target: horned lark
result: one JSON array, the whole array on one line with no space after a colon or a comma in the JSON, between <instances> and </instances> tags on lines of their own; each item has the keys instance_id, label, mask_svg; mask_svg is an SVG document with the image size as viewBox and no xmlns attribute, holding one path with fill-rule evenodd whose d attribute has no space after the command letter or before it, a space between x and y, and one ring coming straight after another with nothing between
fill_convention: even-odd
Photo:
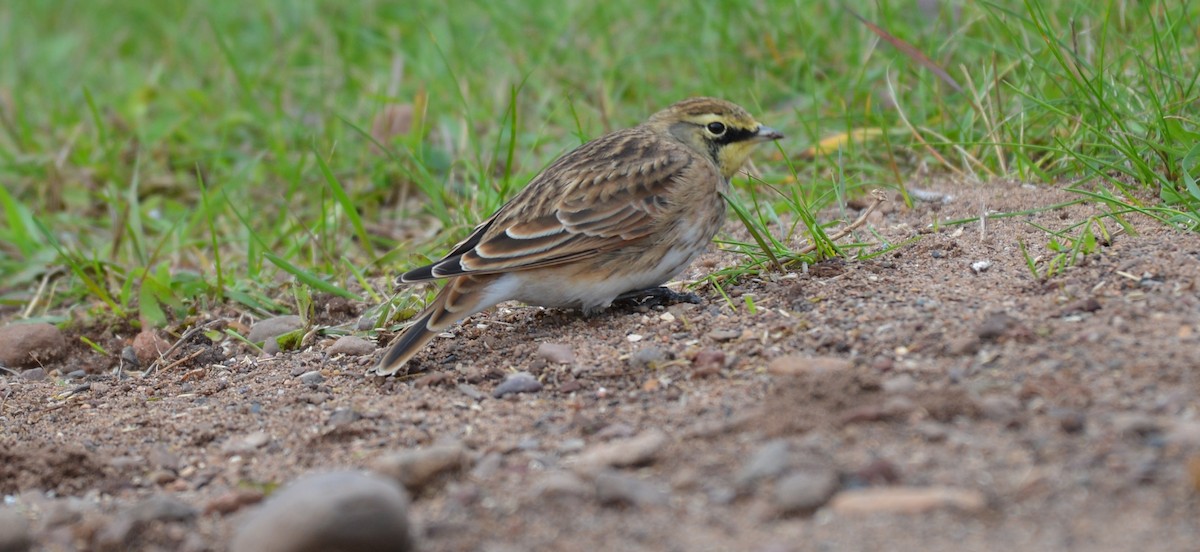
<instances>
[{"instance_id":1,"label":"horned lark","mask_svg":"<svg viewBox=\"0 0 1200 552\"><path fill-rule=\"evenodd\" d=\"M381 376L395 374L436 334L457 321L502 302L513 300L536 306L579 308L587 314L607 307L620 295L661 285L680 272L705 250L724 221L725 205L720 193L728 191L730 178L743 166L755 144L783 138L782 134L757 122L742 107L719 99L695 98L681 101L651 116L646 123L599 137L560 157L438 262L404 273L399 280L406 283L447 278L447 284L416 320L393 344L373 371Z\"/></svg>"}]
</instances>

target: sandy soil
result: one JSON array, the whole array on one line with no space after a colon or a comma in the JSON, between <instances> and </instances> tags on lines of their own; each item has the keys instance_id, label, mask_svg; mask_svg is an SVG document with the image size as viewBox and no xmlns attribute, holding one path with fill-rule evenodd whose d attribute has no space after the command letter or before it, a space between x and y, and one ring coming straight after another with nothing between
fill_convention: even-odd
<instances>
[{"instance_id":1,"label":"sandy soil","mask_svg":"<svg viewBox=\"0 0 1200 552\"><path fill-rule=\"evenodd\" d=\"M327 338L301 351L260 358L233 344L197 340L174 355L206 351L195 360L155 374L111 375L112 362L73 344L68 359L48 366L44 380L0 372L0 495L27 520L36 549L223 550L260 496L306 473L333 468L372 468L395 452L441 445L462 448L466 461L420 481L409 514L421 550L1196 550L1200 542L1200 377L1200 237L1130 217L1137 235L1120 234L1059 276L1040 282L1026 268L1018 242L1048 259L1048 236L1032 224L1058 230L1102 211L1086 205L936 230L930 224L991 211L1019 211L1075 199L1064 191L1000 182L990 184L930 183L925 188L951 196L947 202L891 203L870 220L877 234L895 243L918 236L916 242L870 260L829 262L726 287L737 311L710 288L697 289L705 304L618 310L598 317L512 305L474 317L419 355L424 374L384 380L363 375L381 351L363 356L329 355ZM121 525L131 508L150 496L171 496L196 512ZM543 384L536 392L492 396L507 374L527 371ZM691 268L690 278L738 261L731 253L712 252ZM367 305L342 305L325 313L322 323L350 323ZM133 336L95 333L90 338L122 348ZM63 375L81 366L91 373L67 380ZM748 312L743 295L753 295L756 312Z\"/></svg>"}]
</instances>

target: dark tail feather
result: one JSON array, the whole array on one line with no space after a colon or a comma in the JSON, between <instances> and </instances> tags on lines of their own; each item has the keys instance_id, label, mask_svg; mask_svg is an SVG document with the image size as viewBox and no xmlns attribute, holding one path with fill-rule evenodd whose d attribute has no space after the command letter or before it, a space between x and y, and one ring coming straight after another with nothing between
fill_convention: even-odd
<instances>
[{"instance_id":1,"label":"dark tail feather","mask_svg":"<svg viewBox=\"0 0 1200 552\"><path fill-rule=\"evenodd\" d=\"M460 320L493 305L479 303L485 296L489 285L497 278L493 275L465 275L450 279L446 286L440 291L434 300L419 316L416 322L394 341L378 365L369 372L385 376L395 374L439 332Z\"/></svg>"},{"instance_id":2,"label":"dark tail feather","mask_svg":"<svg viewBox=\"0 0 1200 552\"><path fill-rule=\"evenodd\" d=\"M409 360L427 344L440 330L432 330L428 327L430 321L441 308L440 301L437 301L426 310L415 323L404 331L390 346L378 365L373 369L373 373L382 376L392 375L401 370Z\"/></svg>"}]
</instances>

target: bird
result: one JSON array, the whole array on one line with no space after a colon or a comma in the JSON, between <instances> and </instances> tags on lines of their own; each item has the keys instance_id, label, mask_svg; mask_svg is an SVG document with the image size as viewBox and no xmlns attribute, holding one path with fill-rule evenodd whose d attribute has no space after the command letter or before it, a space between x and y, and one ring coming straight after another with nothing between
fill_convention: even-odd
<instances>
[{"instance_id":1,"label":"bird","mask_svg":"<svg viewBox=\"0 0 1200 552\"><path fill-rule=\"evenodd\" d=\"M396 375L438 333L467 317L508 300L537 306L581 309L586 316L607 308L615 299L658 287L673 278L705 251L725 221L725 195L730 190L730 179L741 169L756 145L781 139L784 134L755 120L745 109L729 101L705 96L682 100L655 113L639 125L605 134L559 157L439 261L403 273L398 280L404 284L446 279L446 284L409 327L395 338L377 365L367 372L382 376Z\"/></svg>"}]
</instances>

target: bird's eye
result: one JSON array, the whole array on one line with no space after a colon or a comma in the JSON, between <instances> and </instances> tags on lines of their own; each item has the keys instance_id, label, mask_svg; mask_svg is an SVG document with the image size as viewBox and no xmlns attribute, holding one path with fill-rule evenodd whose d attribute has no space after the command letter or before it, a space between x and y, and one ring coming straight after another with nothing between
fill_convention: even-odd
<instances>
[{"instance_id":1,"label":"bird's eye","mask_svg":"<svg viewBox=\"0 0 1200 552\"><path fill-rule=\"evenodd\" d=\"M725 133L726 127L723 123L717 122L712 122L707 125L707 130L714 135L719 136Z\"/></svg>"}]
</instances>

